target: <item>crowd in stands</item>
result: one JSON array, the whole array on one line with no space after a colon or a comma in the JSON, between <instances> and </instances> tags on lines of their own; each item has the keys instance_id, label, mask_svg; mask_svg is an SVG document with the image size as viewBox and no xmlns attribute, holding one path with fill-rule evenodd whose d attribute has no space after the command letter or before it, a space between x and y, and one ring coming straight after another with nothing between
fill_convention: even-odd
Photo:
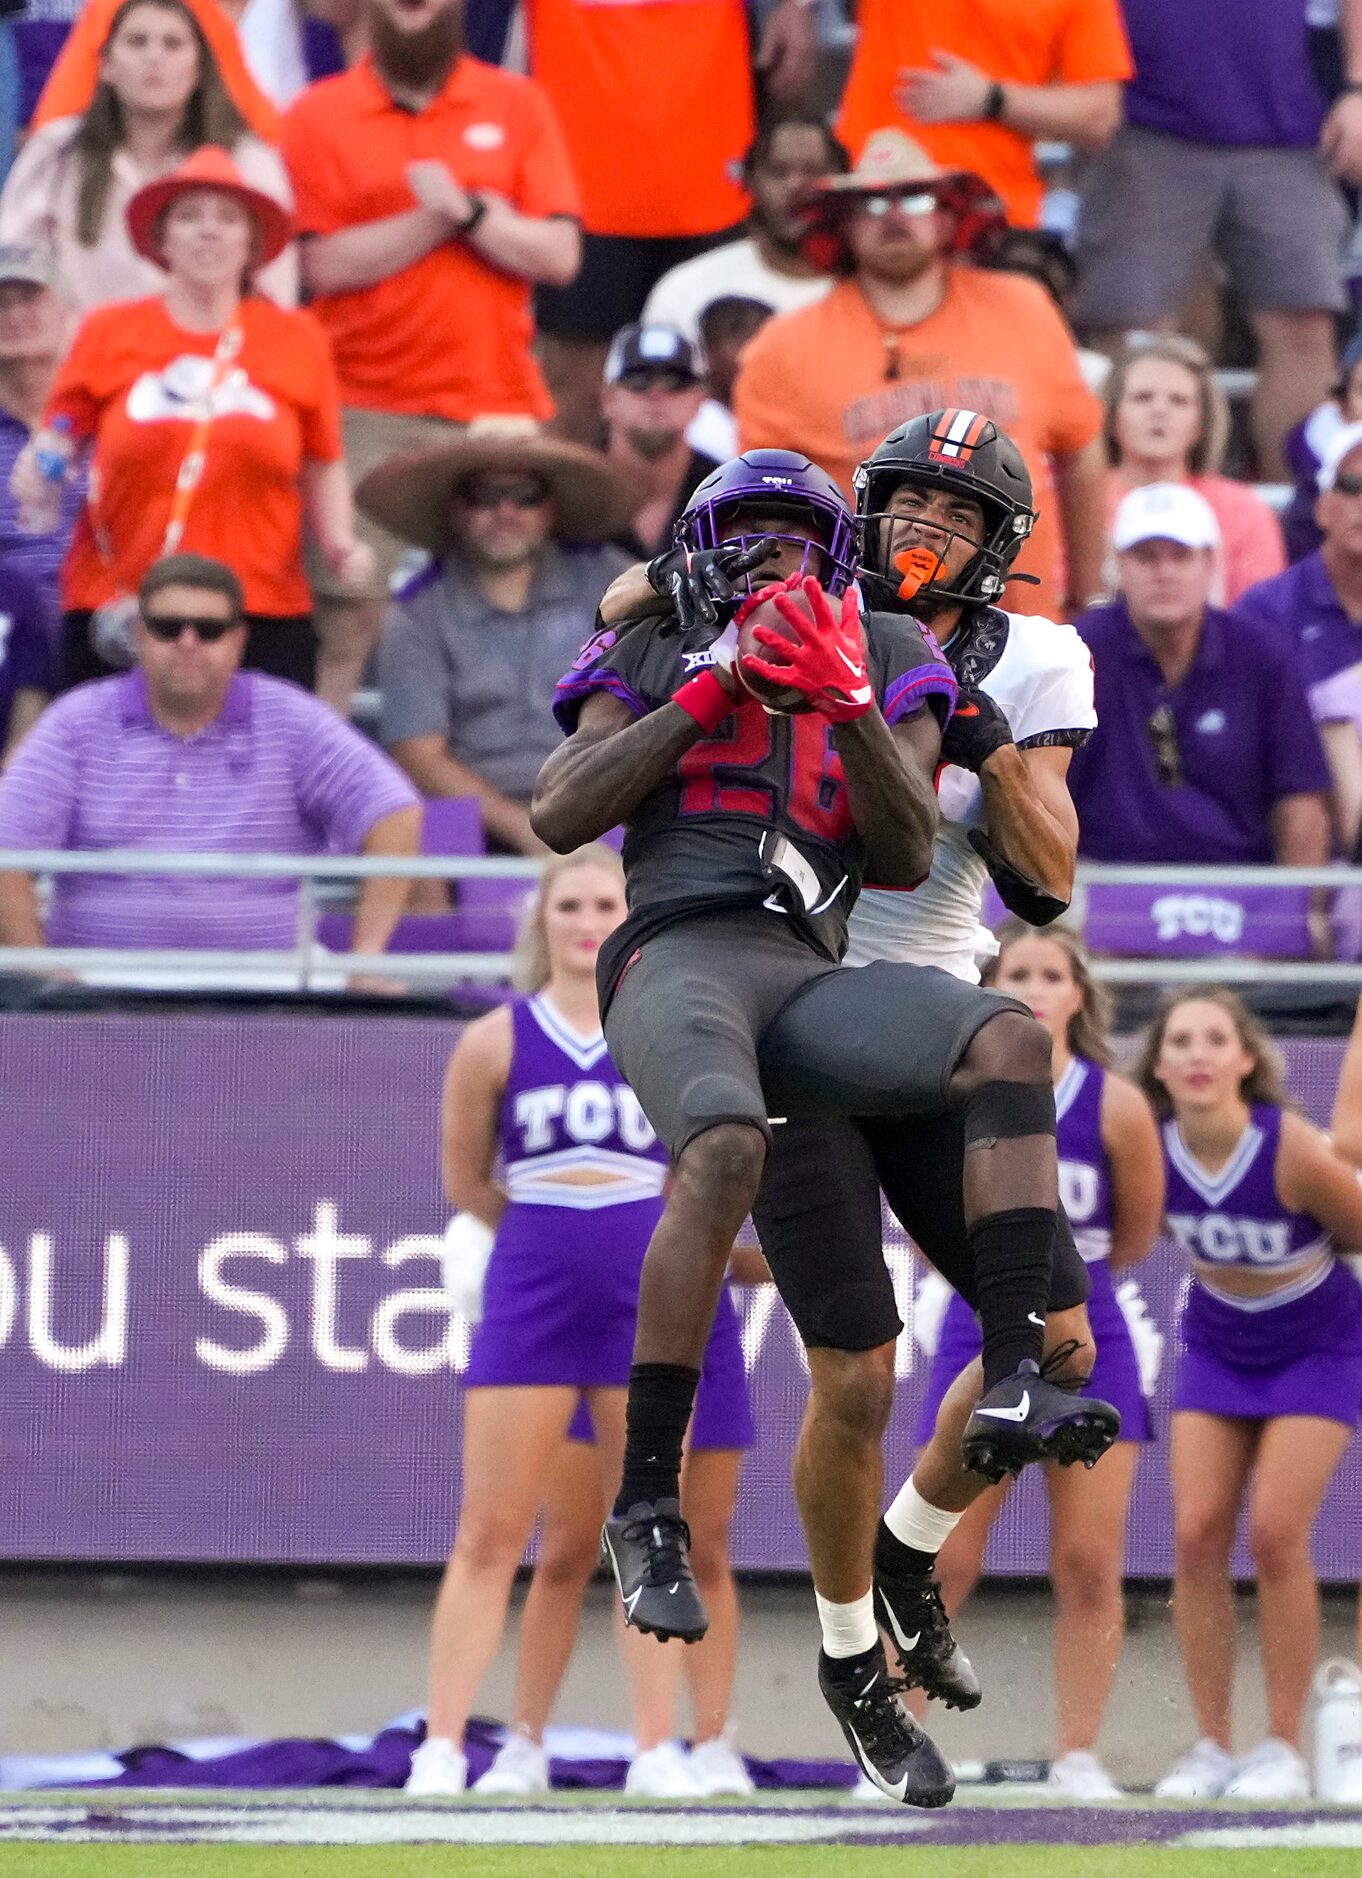
<instances>
[{"instance_id":1,"label":"crowd in stands","mask_svg":"<svg viewBox=\"0 0 1362 1878\"><path fill-rule=\"evenodd\" d=\"M1034 475L1040 515L1006 604L1076 623L1095 653L1103 726L1072 770L1089 859L1202 863L1353 859L1362 811L1362 339L1351 336L1362 137L1362 25L1289 0L939 0L733 0L604 7L558 0L33 0L0 24L0 419L0 745L11 757L49 699L145 664L135 596L159 558L186 552L228 565L241 585L240 667L303 687L343 720L363 692L368 724L421 797L474 796L491 850L536 854L524 804L552 731L547 696L620 568L663 551L694 487L740 447L797 448L851 489L855 466L896 423L936 407L978 408L1014 435ZM1218 373L1252 363L1251 396L1232 410ZM0 826L9 824L20 766L0 783ZM94 839L68 819L61 840Z\"/></svg>"}]
</instances>

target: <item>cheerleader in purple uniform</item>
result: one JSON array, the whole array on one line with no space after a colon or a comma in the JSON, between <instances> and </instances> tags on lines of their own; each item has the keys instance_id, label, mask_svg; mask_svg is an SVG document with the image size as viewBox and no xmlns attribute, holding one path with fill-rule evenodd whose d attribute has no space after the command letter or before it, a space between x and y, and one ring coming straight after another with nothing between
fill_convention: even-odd
<instances>
[{"instance_id":1,"label":"cheerleader in purple uniform","mask_svg":"<svg viewBox=\"0 0 1362 1878\"><path fill-rule=\"evenodd\" d=\"M597 1477L590 1512L599 1527L599 1498L612 1492L622 1467L625 1403L643 1255L662 1208L668 1162L632 1091L610 1061L600 1027L594 975L598 948L626 912L622 868L611 849L597 844L547 863L522 952L526 995L472 1023L458 1040L446 1074L442 1112L442 1164L447 1194L459 1213L447 1239L446 1279L463 1289L471 1265L482 1303L465 1378L463 1493L455 1542L434 1613L427 1739L414 1755L408 1793L457 1794L467 1785L463 1735L472 1704L501 1644L512 1582L541 1504L559 1505L569 1426L583 1398L590 1406ZM710 1738L701 1737L695 1771L668 1736L683 1648L628 1633L622 1645L636 1692L637 1752L628 1789L652 1797L690 1797L716 1786L724 1762L747 1778L723 1734L728 1702L712 1674L705 1685ZM753 1440L738 1324L731 1298L723 1298L707 1356L710 1455L725 1463L693 1466L687 1514L706 1533L731 1521L740 1450ZM536 1733L516 1732L503 1750L490 1791L529 1793L547 1788L547 1761ZM732 1616L694 1650L712 1654L731 1682L738 1612L725 1547L710 1547L720 1603ZM572 1639L559 1610L553 1637L562 1675ZM562 1554L551 1518L547 1538L550 1557Z\"/></svg>"},{"instance_id":2,"label":"cheerleader in purple uniform","mask_svg":"<svg viewBox=\"0 0 1362 1878\"><path fill-rule=\"evenodd\" d=\"M1362 1248L1362 1188L1322 1134L1286 1106L1279 1063L1264 1030L1229 990L1203 988L1171 998L1158 1016L1142 1056L1139 1077L1161 1116L1167 1176L1166 1225L1192 1269L1181 1318L1171 1449L1175 1526L1174 1615L1200 1739L1155 1789L1163 1797L1196 1798L1219 1794L1262 1800L1300 1798L1310 1793L1309 1772L1298 1751L1301 1720L1319 1645L1319 1604L1310 1548L1313 1521L1356 1425L1362 1391L1362 1288L1337 1254ZM1231 1756L1230 1717L1236 1619L1229 1558L1242 1511L1254 1568L1270 1733L1254 1752L1237 1763Z\"/></svg>"},{"instance_id":3,"label":"cheerleader in purple uniform","mask_svg":"<svg viewBox=\"0 0 1362 1878\"><path fill-rule=\"evenodd\" d=\"M1146 1100L1132 1084L1110 1071L1107 1000L1091 977L1078 936L1060 925L1038 930L1013 920L1000 930L1001 947L987 981L1027 1003L1051 1033L1061 1196L1092 1280L1088 1311L1097 1353L1089 1387L1121 1411L1121 1436L1091 1471L1045 1467L1052 1531L1050 1574L1058 1605L1054 1644L1060 1739L1050 1782L1079 1801L1116 1797L1119 1790L1093 1753L1121 1653L1124 1623L1122 1580L1127 1512L1140 1445L1151 1439L1151 1423L1132 1335L1112 1278L1145 1258L1159 1229L1163 1180L1158 1130ZM1006 1484L984 1494L966 1513L939 1554L938 1568L946 1610L952 1619L981 1576L987 1538L1008 1491ZM979 1321L954 1294L945 1311L919 1421L918 1441L929 1441L942 1397L960 1372L980 1355Z\"/></svg>"}]
</instances>

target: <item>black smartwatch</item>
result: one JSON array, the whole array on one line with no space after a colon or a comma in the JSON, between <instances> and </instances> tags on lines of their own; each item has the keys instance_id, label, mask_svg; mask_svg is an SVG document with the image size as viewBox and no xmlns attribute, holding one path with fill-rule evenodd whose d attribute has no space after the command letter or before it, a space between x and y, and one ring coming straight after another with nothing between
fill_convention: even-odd
<instances>
[{"instance_id":1,"label":"black smartwatch","mask_svg":"<svg viewBox=\"0 0 1362 1878\"><path fill-rule=\"evenodd\" d=\"M1005 91L1001 83L995 81L990 85L986 95L981 115L983 121L1001 121L1006 103Z\"/></svg>"},{"instance_id":2,"label":"black smartwatch","mask_svg":"<svg viewBox=\"0 0 1362 1878\"><path fill-rule=\"evenodd\" d=\"M456 225L455 231L462 239L468 239L474 234L486 215L488 206L486 200L481 196L475 196L471 198L472 205L468 215L463 222Z\"/></svg>"}]
</instances>

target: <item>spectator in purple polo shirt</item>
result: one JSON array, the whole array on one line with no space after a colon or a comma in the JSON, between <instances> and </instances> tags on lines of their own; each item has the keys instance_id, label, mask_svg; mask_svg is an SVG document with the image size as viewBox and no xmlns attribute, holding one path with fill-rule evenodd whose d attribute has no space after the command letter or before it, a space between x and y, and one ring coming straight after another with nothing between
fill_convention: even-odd
<instances>
[{"instance_id":1,"label":"spectator in purple polo shirt","mask_svg":"<svg viewBox=\"0 0 1362 1878\"><path fill-rule=\"evenodd\" d=\"M241 585L229 567L201 556L184 554L159 560L143 581L134 636L138 667L129 673L80 685L53 702L27 736L0 782L0 849L144 849L152 852L413 855L419 850L420 814L414 790L388 758L320 701L290 682L238 669L246 638ZM0 873L0 945L291 950L297 938L297 890L294 881L82 874L57 876L45 926L28 873ZM352 937L355 951L382 952L406 900L409 882L375 878L362 883Z\"/></svg>"},{"instance_id":2,"label":"spectator in purple polo shirt","mask_svg":"<svg viewBox=\"0 0 1362 1878\"><path fill-rule=\"evenodd\" d=\"M1136 863L1321 865L1329 854L1328 772L1293 651L1278 633L1209 605L1219 535L1206 500L1183 484L1152 484L1132 490L1118 507L1113 530L1120 595L1114 603L1091 609L1074 622L1094 657L1098 727L1084 749L1075 751L1068 778L1080 821L1080 854L1095 861Z\"/></svg>"},{"instance_id":3,"label":"spectator in purple polo shirt","mask_svg":"<svg viewBox=\"0 0 1362 1878\"><path fill-rule=\"evenodd\" d=\"M0 557L0 746L7 758L34 723L53 691L53 619L35 583Z\"/></svg>"},{"instance_id":4,"label":"spectator in purple polo shirt","mask_svg":"<svg viewBox=\"0 0 1362 1878\"><path fill-rule=\"evenodd\" d=\"M1295 653L1330 764L1341 848L1350 855L1356 849L1362 817L1362 422L1339 427L1325 447L1318 473L1314 516L1323 537L1318 551L1244 592L1236 609L1247 619L1275 632Z\"/></svg>"},{"instance_id":5,"label":"spectator in purple polo shirt","mask_svg":"<svg viewBox=\"0 0 1362 1878\"><path fill-rule=\"evenodd\" d=\"M1303 0L1122 0L1137 75L1124 88L1124 125L1092 165L1083 201L1078 248L1081 272L1074 323L1107 352L1131 329L1175 330L1183 303L1214 251L1224 264L1249 317L1258 349L1259 377L1253 403L1253 428L1259 471L1266 479L1283 479L1285 434L1326 395L1334 375L1333 315L1346 305L1340 255L1346 216L1332 173L1350 174L1356 155L1345 118L1355 101L1342 99L1328 119L1308 63Z\"/></svg>"}]
</instances>

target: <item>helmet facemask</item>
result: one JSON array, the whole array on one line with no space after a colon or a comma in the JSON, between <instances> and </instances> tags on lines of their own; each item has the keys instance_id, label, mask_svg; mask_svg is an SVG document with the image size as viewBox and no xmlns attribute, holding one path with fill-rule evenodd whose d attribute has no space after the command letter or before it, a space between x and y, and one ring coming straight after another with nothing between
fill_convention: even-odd
<instances>
[{"instance_id":1,"label":"helmet facemask","mask_svg":"<svg viewBox=\"0 0 1362 1878\"><path fill-rule=\"evenodd\" d=\"M856 576L855 524L847 512L809 497L787 498L754 491L750 496L736 498L731 494L698 506L683 517L677 528L677 539L693 550L728 546L746 548L771 539L800 549L799 573L814 576L830 595L841 595ZM744 511L754 515L770 516L784 513L817 530L817 539L768 527L731 530ZM750 593L782 577L759 568L742 577Z\"/></svg>"}]
</instances>

